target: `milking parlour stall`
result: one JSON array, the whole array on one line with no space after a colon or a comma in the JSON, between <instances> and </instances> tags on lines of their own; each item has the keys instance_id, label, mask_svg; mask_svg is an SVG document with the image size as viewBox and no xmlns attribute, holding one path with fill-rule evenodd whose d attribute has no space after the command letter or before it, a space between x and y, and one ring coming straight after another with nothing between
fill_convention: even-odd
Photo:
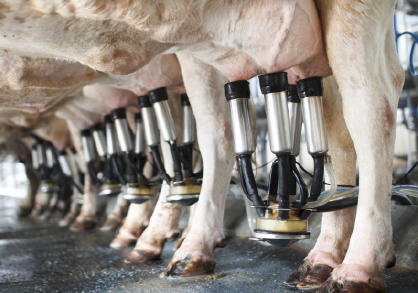
<instances>
[{"instance_id":1,"label":"milking parlour stall","mask_svg":"<svg viewBox=\"0 0 418 293\"><path fill-rule=\"evenodd\" d=\"M418 53L418 0L229 0L35 0L0 0L0 292L84 292L310 292L325 293L418 292Z\"/></svg>"}]
</instances>

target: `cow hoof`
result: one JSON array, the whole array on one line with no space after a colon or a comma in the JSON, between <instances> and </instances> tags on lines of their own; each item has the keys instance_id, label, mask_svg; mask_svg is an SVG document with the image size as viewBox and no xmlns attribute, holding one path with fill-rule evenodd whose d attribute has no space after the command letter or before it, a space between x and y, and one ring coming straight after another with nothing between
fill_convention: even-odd
<instances>
[{"instance_id":1,"label":"cow hoof","mask_svg":"<svg viewBox=\"0 0 418 293\"><path fill-rule=\"evenodd\" d=\"M345 281L344 279L342 283L335 281L330 277L319 289L316 293L344 293L348 292L353 293L381 293L385 292L385 286L381 286L380 284L374 284L370 282L361 282Z\"/></svg>"},{"instance_id":2,"label":"cow hoof","mask_svg":"<svg viewBox=\"0 0 418 293\"><path fill-rule=\"evenodd\" d=\"M74 221L75 220L75 216L72 214L67 214L65 217L58 222L58 226L62 227L66 227L71 225Z\"/></svg>"},{"instance_id":3,"label":"cow hoof","mask_svg":"<svg viewBox=\"0 0 418 293\"><path fill-rule=\"evenodd\" d=\"M113 216L108 216L105 223L98 229L103 232L111 231L115 231L120 225L122 221L120 218Z\"/></svg>"},{"instance_id":4,"label":"cow hoof","mask_svg":"<svg viewBox=\"0 0 418 293\"><path fill-rule=\"evenodd\" d=\"M94 217L86 217L82 216L84 217L77 217L74 223L70 226L70 230L75 232L85 230L94 228L96 223Z\"/></svg>"},{"instance_id":5,"label":"cow hoof","mask_svg":"<svg viewBox=\"0 0 418 293\"><path fill-rule=\"evenodd\" d=\"M305 260L303 264L299 267L297 271L292 274L284 283L285 284L291 287L295 287L307 276L311 269L311 265L309 261L307 260Z\"/></svg>"},{"instance_id":6,"label":"cow hoof","mask_svg":"<svg viewBox=\"0 0 418 293\"><path fill-rule=\"evenodd\" d=\"M170 277L168 276L177 277L186 277L207 274L213 273L215 266L215 260L194 259L190 253L182 260L171 261L166 270L160 274L161 277Z\"/></svg>"},{"instance_id":7,"label":"cow hoof","mask_svg":"<svg viewBox=\"0 0 418 293\"><path fill-rule=\"evenodd\" d=\"M52 210L50 209L48 209L44 211L40 217L41 220L46 221L50 219L52 215Z\"/></svg>"},{"instance_id":8,"label":"cow hoof","mask_svg":"<svg viewBox=\"0 0 418 293\"><path fill-rule=\"evenodd\" d=\"M21 207L23 206L19 207L19 209L17 213L17 217L20 218L28 217L31 213L32 211L32 207Z\"/></svg>"},{"instance_id":9,"label":"cow hoof","mask_svg":"<svg viewBox=\"0 0 418 293\"><path fill-rule=\"evenodd\" d=\"M332 267L325 265L315 265L310 271L297 286L298 289L306 290L309 289L315 289L320 288L327 279L331 276L333 269Z\"/></svg>"},{"instance_id":10,"label":"cow hoof","mask_svg":"<svg viewBox=\"0 0 418 293\"><path fill-rule=\"evenodd\" d=\"M117 235L112 241L110 244L111 249L112 248L119 248L128 246L136 242L139 237L144 229L142 228L135 228L133 229L129 227L126 227L122 226L119 231Z\"/></svg>"},{"instance_id":11,"label":"cow hoof","mask_svg":"<svg viewBox=\"0 0 418 293\"><path fill-rule=\"evenodd\" d=\"M137 263L146 261L159 260L160 258L161 253L158 253L154 251L150 250L145 250L135 249L131 251L131 252L127 259L124 261L127 263Z\"/></svg>"}]
</instances>

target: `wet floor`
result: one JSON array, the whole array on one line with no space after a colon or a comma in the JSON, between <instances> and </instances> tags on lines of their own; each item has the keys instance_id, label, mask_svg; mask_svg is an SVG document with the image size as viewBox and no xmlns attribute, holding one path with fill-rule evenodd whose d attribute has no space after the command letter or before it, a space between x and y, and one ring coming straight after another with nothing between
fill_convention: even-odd
<instances>
[{"instance_id":1,"label":"wet floor","mask_svg":"<svg viewBox=\"0 0 418 293\"><path fill-rule=\"evenodd\" d=\"M297 292L297 290L285 287L282 282L299 266L306 255L305 251L292 248L278 248L262 245L244 238L229 238L227 246L214 252L217 263L214 274L189 278L161 279L158 275L163 271L173 255L173 243L167 243L161 260L137 264L127 264L123 261L127 256L132 247L119 250L110 249L108 245L113 237L113 233L95 231L75 232L36 220L14 220L8 215L9 221L0 223L0 292L49 292L193 292ZM387 292L418 292L418 272L397 268L387 270L386 277L388 285Z\"/></svg>"}]
</instances>

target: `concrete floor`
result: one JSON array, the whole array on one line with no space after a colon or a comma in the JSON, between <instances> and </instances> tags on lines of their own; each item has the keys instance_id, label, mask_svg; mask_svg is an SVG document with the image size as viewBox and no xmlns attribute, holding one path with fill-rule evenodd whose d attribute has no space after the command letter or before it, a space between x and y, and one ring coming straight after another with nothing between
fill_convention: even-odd
<instances>
[{"instance_id":1,"label":"concrete floor","mask_svg":"<svg viewBox=\"0 0 418 293\"><path fill-rule=\"evenodd\" d=\"M75 233L63 228L59 228L52 224L32 219L17 220L12 217L14 211L3 206L0 210L0 292L49 292L177 292L297 292L298 290L285 287L283 281L298 268L307 253L303 250L294 248L278 248L262 245L244 238L228 238L226 248L216 249L214 253L217 263L214 274L189 278L161 279L158 275L165 269L173 254L173 243L167 243L160 261L137 264L127 264L123 261L133 247L118 250L114 250L108 247L114 233L104 233L95 230ZM387 270L386 275L388 287L387 292L418 292L418 272L395 267Z\"/></svg>"}]
</instances>

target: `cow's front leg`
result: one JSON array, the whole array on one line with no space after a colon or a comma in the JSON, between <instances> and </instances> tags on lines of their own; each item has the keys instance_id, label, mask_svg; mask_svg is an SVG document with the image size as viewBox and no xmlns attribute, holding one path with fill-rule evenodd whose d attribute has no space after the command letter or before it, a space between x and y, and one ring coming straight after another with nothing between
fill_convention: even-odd
<instances>
[{"instance_id":1,"label":"cow's front leg","mask_svg":"<svg viewBox=\"0 0 418 293\"><path fill-rule=\"evenodd\" d=\"M134 242L139 238L141 234L148 225L149 221L151 207L150 206L150 201L140 204L130 204L127 216L123 224L119 230L117 235L110 244L110 247L114 248L118 248L128 246Z\"/></svg>"},{"instance_id":2,"label":"cow's front leg","mask_svg":"<svg viewBox=\"0 0 418 293\"><path fill-rule=\"evenodd\" d=\"M84 185L83 204L80 213L70 227L70 230L75 231L79 231L93 228L96 223L95 213L96 215L96 195L97 193L96 188L91 179L90 175L86 171L84 178ZM80 130L76 127L74 123L67 119L67 124L72 136L75 148L80 157L81 161L85 164L84 154L81 139ZM87 170L87 167L84 168Z\"/></svg>"},{"instance_id":3,"label":"cow's front leg","mask_svg":"<svg viewBox=\"0 0 418 293\"><path fill-rule=\"evenodd\" d=\"M399 63L395 44L393 27L393 17L395 1L376 2L372 1L317 1L324 30L328 58L342 95L345 120L354 143L359 165L360 183L359 198L354 228L347 253L342 264L335 269L331 276L317 292L385 292L384 272L387 266L394 265L395 260L394 247L392 243L392 232L390 210L392 171L396 121L395 114L404 79L404 73Z\"/></svg>"},{"instance_id":4,"label":"cow's front leg","mask_svg":"<svg viewBox=\"0 0 418 293\"><path fill-rule=\"evenodd\" d=\"M324 213L322 217L321 233L318 238L315 246L304 261L300 268L287 279L284 283L290 286L296 286L301 289L310 289L319 288L329 277L334 269L342 263L346 253L354 225L355 207L330 213ZM356 156L352 139L348 130L343 116L342 101L341 96L338 91L338 87L333 77L329 77L323 80L324 88L323 103L325 120L329 145L329 154L331 155L334 169L337 179L338 184L343 185L355 185L356 181Z\"/></svg>"},{"instance_id":5,"label":"cow's front leg","mask_svg":"<svg viewBox=\"0 0 418 293\"><path fill-rule=\"evenodd\" d=\"M148 226L139 238L134 249L127 258L126 262L139 262L159 259L167 239L174 241L178 238L180 232L178 229L178 224L181 213L181 206L178 204L165 203L169 192L170 186L163 182L157 204L150 219ZM164 165L165 169L170 176L173 176L173 163L169 145L163 141L161 148L164 160ZM173 117L178 118L179 116L177 111L179 107L171 107Z\"/></svg>"},{"instance_id":6,"label":"cow's front leg","mask_svg":"<svg viewBox=\"0 0 418 293\"><path fill-rule=\"evenodd\" d=\"M161 275L166 276L191 276L213 272L215 264L213 249L217 246L224 247L223 220L224 207L227 191L234 162L234 156L228 107L224 97L223 86L227 81L225 77L221 76L214 68L187 54L179 53L178 55L182 70L185 85L193 110L196 120L198 139L204 165L203 184L191 228L180 247L176 252L168 267Z\"/></svg>"}]
</instances>

